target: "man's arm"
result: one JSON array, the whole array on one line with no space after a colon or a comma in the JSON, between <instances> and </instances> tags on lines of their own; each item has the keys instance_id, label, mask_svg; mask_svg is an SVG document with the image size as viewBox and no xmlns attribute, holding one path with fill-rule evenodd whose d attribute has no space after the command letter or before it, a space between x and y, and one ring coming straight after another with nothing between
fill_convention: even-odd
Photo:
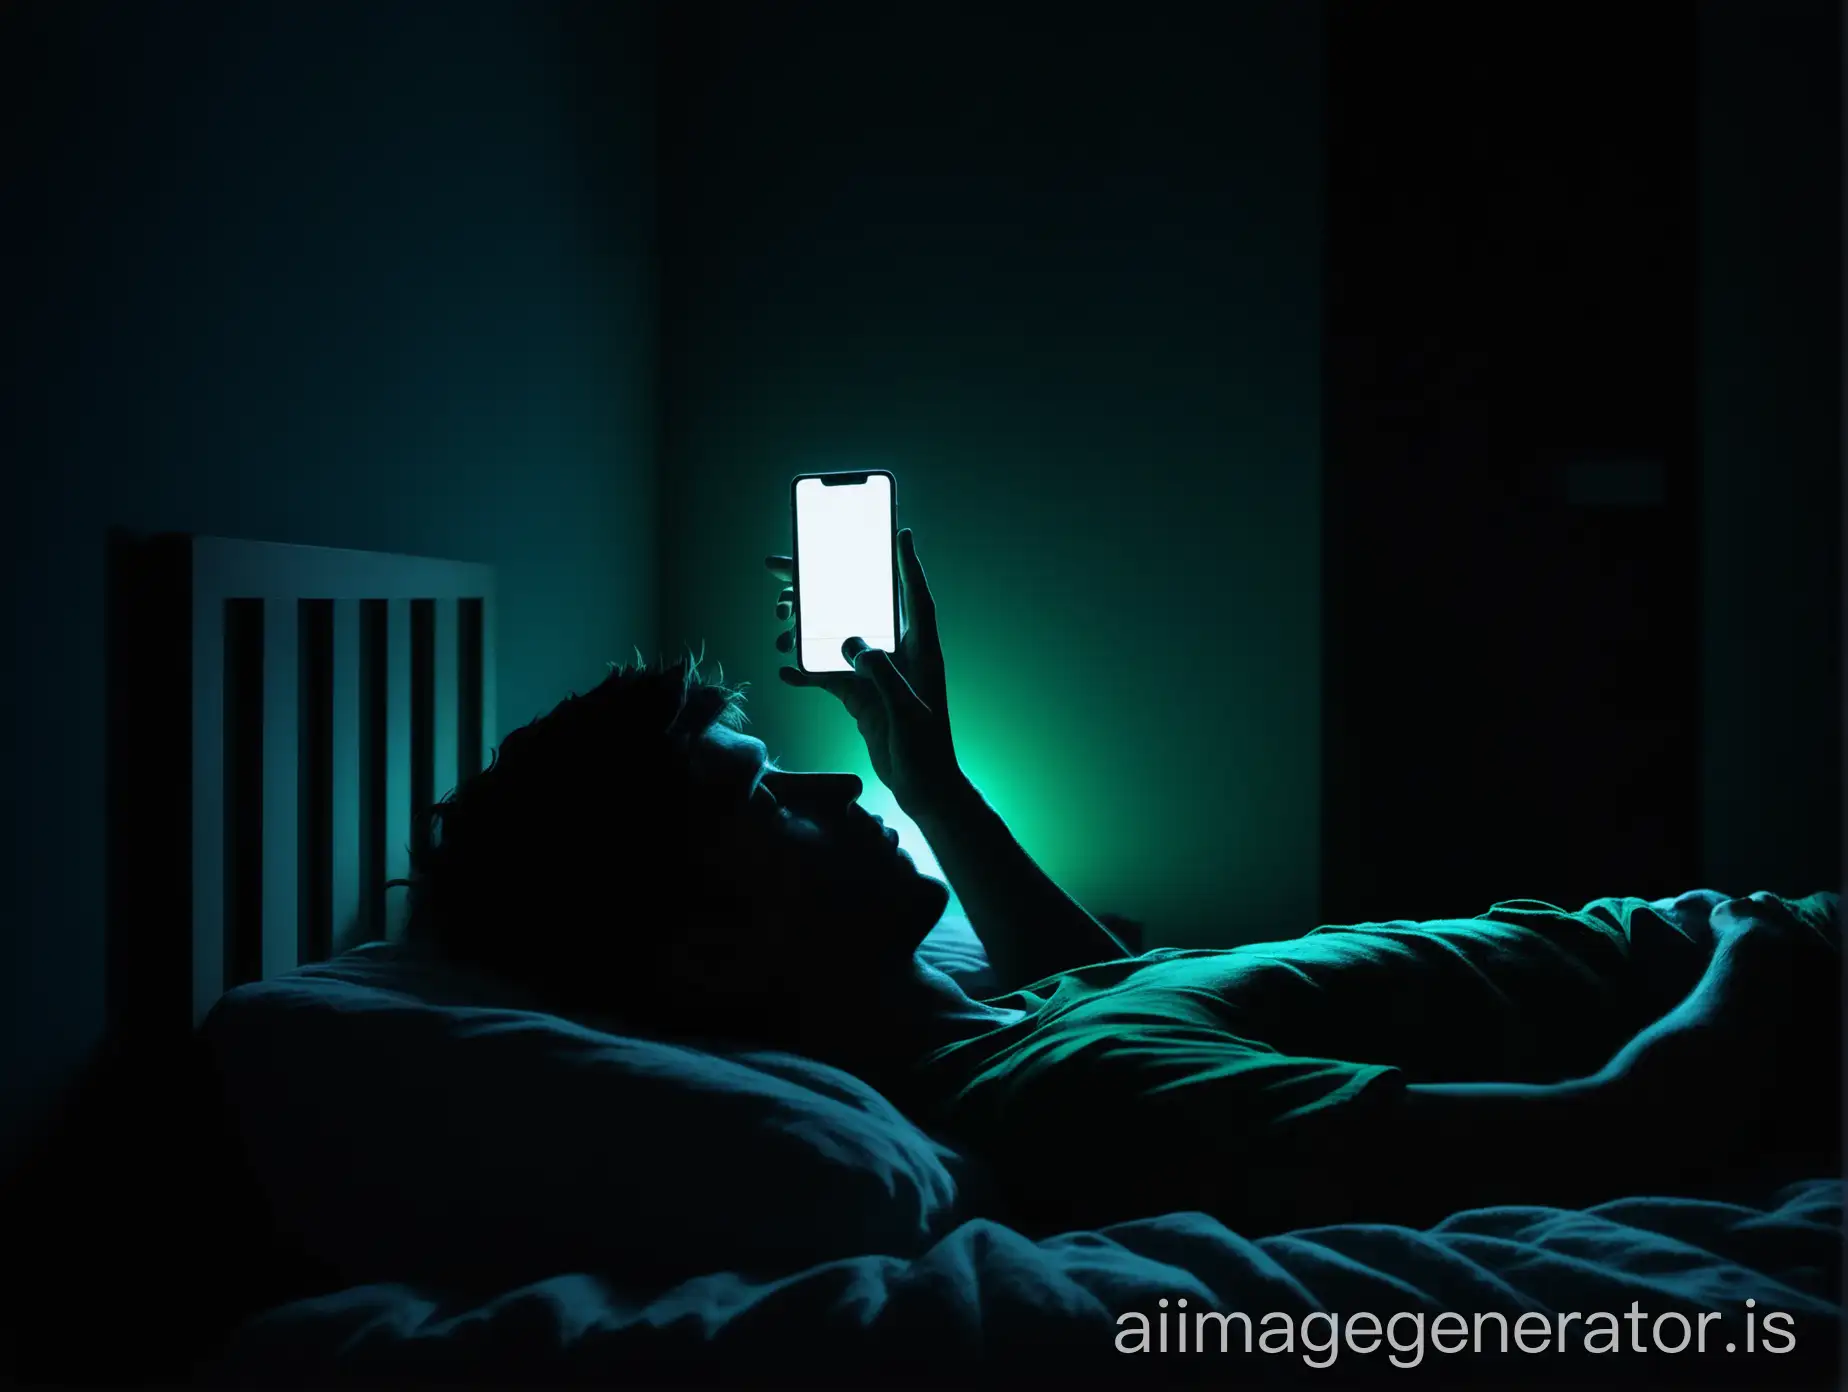
<instances>
[{"instance_id":1,"label":"man's arm","mask_svg":"<svg viewBox=\"0 0 1848 1392\"><path fill-rule=\"evenodd\" d=\"M983 943L998 980L1010 990L1055 973L1093 962L1131 955L1111 933L1070 898L1033 861L960 768L950 728L946 680L935 603L909 528L898 533L898 561L904 630L895 653L871 649L861 637L848 637L841 648L852 672L810 672L797 668L780 668L780 679L792 686L825 688L843 702L865 741L874 772L924 833ZM769 556L765 565L787 583L794 573L791 557ZM792 616L796 597L792 587L778 597L778 617ZM794 651L794 630L786 630L776 638L779 651Z\"/></svg>"},{"instance_id":2,"label":"man's arm","mask_svg":"<svg viewBox=\"0 0 1848 1392\"><path fill-rule=\"evenodd\" d=\"M959 773L944 790L936 793L912 816L932 849L988 953L991 967L1002 990L1013 990L1044 977L1093 962L1132 955L1116 937L1060 888L1033 860L977 788Z\"/></svg>"}]
</instances>

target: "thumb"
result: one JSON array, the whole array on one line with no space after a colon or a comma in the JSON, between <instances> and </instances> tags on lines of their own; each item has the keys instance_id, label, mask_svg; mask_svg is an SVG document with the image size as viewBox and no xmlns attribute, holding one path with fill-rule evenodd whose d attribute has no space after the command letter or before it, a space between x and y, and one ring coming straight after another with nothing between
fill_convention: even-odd
<instances>
[{"instance_id":1,"label":"thumb","mask_svg":"<svg viewBox=\"0 0 1848 1392\"><path fill-rule=\"evenodd\" d=\"M862 719L871 703L879 698L875 694L866 692L865 683L852 673L842 672L807 672L797 668L779 668L781 678L788 686L816 688L826 691L840 701L848 713L856 722Z\"/></svg>"},{"instance_id":2,"label":"thumb","mask_svg":"<svg viewBox=\"0 0 1848 1392\"><path fill-rule=\"evenodd\" d=\"M843 655L857 673L869 679L877 691L890 716L896 719L908 718L922 708L923 704L904 677L895 666L890 653L869 647L861 638L849 638L842 645Z\"/></svg>"}]
</instances>

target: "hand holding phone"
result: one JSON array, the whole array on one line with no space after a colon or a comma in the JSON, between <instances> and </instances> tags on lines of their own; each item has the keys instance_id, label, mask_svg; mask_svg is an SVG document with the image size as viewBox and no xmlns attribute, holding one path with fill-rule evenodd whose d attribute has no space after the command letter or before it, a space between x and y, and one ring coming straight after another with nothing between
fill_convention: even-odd
<instances>
[{"instance_id":1,"label":"hand holding phone","mask_svg":"<svg viewBox=\"0 0 1848 1392\"><path fill-rule=\"evenodd\" d=\"M848 634L839 648L840 670L812 671L800 666L780 669L786 685L826 689L842 701L866 743L875 775L891 792L909 817L927 816L937 803L954 795L962 779L951 732L936 608L909 528L897 533L896 562L902 635L891 650L876 648L860 634ZM775 647L784 654L796 650L802 629L803 588L795 582L797 568L792 556L774 555L765 559L769 570L787 583L776 601L778 619L795 618L795 626L778 634Z\"/></svg>"}]
</instances>

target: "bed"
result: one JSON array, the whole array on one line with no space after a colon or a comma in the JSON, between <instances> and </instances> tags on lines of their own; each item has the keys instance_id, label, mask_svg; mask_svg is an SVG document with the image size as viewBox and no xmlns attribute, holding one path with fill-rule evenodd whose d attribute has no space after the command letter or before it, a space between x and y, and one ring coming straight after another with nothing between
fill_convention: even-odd
<instances>
[{"instance_id":1,"label":"bed","mask_svg":"<svg viewBox=\"0 0 1848 1392\"><path fill-rule=\"evenodd\" d=\"M1458 1213L1426 1230L1365 1224L1246 1236L1201 1213L1157 1213L1099 1230L1027 1236L998 1217L980 1161L921 1129L859 1080L814 1061L767 1051L720 1054L547 1015L513 988L437 962L395 932L391 892L418 809L484 760L494 728L492 572L460 563L203 538L170 538L145 554L138 627L187 659L152 657L123 716L122 795L146 814L167 797L164 837L115 870L150 922L185 925L140 951L138 1017L186 1020L209 1076L212 1107L234 1176L248 1279L218 1282L238 1296L195 1342L193 1375L222 1384L863 1384L1007 1381L1025 1374L1148 1383L1400 1380L1758 1385L1832 1382L1840 1336L1841 1182L1827 1174L1724 1200L1645 1194L1581 1210L1509 1207ZM953 900L922 951L975 995L991 994L980 943ZM151 733L184 709L187 735L149 754Z\"/></svg>"}]
</instances>

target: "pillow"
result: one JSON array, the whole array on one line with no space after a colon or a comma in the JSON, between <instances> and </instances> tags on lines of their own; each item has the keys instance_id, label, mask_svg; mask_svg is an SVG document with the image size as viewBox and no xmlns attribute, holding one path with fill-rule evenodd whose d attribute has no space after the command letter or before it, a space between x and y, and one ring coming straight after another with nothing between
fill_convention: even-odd
<instances>
[{"instance_id":1,"label":"pillow","mask_svg":"<svg viewBox=\"0 0 1848 1392\"><path fill-rule=\"evenodd\" d=\"M952 901L949 908L919 946L918 955L924 962L949 976L973 999L980 1000L1001 994L989 963L987 952L958 903Z\"/></svg>"},{"instance_id":2,"label":"pillow","mask_svg":"<svg viewBox=\"0 0 1848 1392\"><path fill-rule=\"evenodd\" d=\"M400 1280L440 1290L499 1290L562 1273L595 1270L624 1288L653 1290L710 1271L773 1277L829 1260L871 1253L915 1256L958 1221L960 1158L919 1131L879 1094L853 1076L810 1060L762 1053L734 1057L654 1040L610 1034L530 1009L514 993L388 945L372 945L333 962L228 992L202 1026L250 1164L278 1231L347 1285Z\"/></svg>"},{"instance_id":3,"label":"pillow","mask_svg":"<svg viewBox=\"0 0 1848 1392\"><path fill-rule=\"evenodd\" d=\"M949 908L919 947L919 955L925 962L950 976L974 1000L992 999L1004 993L1004 989L993 974L986 950L957 900L952 899ZM1144 927L1141 922L1115 913L1101 913L1096 916L1123 944L1129 953L1139 955L1145 951Z\"/></svg>"}]
</instances>

